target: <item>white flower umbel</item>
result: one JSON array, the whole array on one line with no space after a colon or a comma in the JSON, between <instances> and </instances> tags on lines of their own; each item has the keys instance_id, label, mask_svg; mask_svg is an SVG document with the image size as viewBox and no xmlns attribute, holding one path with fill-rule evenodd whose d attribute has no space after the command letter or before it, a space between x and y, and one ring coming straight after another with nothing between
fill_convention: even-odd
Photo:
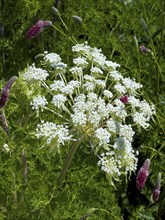
<instances>
[{"instance_id":1,"label":"white flower umbel","mask_svg":"<svg viewBox=\"0 0 165 220\"><path fill-rule=\"evenodd\" d=\"M100 160L98 161L98 165L101 166L101 169L108 174L113 177L119 176L121 175L120 170L118 167L118 162L120 162L120 160L118 160L115 158L115 154L112 150L111 152L108 152L101 154Z\"/></svg>"},{"instance_id":2,"label":"white flower umbel","mask_svg":"<svg viewBox=\"0 0 165 220\"><path fill-rule=\"evenodd\" d=\"M110 76L113 80L118 81L119 81L124 78L123 77L119 72L116 71L112 71L110 72Z\"/></svg>"},{"instance_id":3,"label":"white flower umbel","mask_svg":"<svg viewBox=\"0 0 165 220\"><path fill-rule=\"evenodd\" d=\"M44 60L47 62L49 62L51 64L57 64L61 62L61 59L59 55L55 53L51 53L45 52Z\"/></svg>"},{"instance_id":4,"label":"white flower umbel","mask_svg":"<svg viewBox=\"0 0 165 220\"><path fill-rule=\"evenodd\" d=\"M71 135L69 135L69 131L68 128L62 125L58 125L54 123L50 122L46 122L42 121L40 125L39 123L36 130L36 137L39 138L45 138L48 145L52 143L52 141L56 142L58 146L59 145L62 144L63 146L65 141L71 140Z\"/></svg>"},{"instance_id":5,"label":"white flower umbel","mask_svg":"<svg viewBox=\"0 0 165 220\"><path fill-rule=\"evenodd\" d=\"M60 108L62 108L63 109L65 105L64 105L67 99L63 94L56 94L58 95L54 95L52 100L52 104L53 103L55 107Z\"/></svg>"},{"instance_id":6,"label":"white flower umbel","mask_svg":"<svg viewBox=\"0 0 165 220\"><path fill-rule=\"evenodd\" d=\"M35 81L33 80L40 81L45 81L46 79L49 75L47 71L40 68L36 68L34 63L32 66L31 66L24 72L23 77L26 81Z\"/></svg>"},{"instance_id":7,"label":"white flower umbel","mask_svg":"<svg viewBox=\"0 0 165 220\"><path fill-rule=\"evenodd\" d=\"M128 101L131 105L134 110L135 108L136 107L140 107L140 100L136 98L133 96L129 96L128 99Z\"/></svg>"},{"instance_id":8,"label":"white flower umbel","mask_svg":"<svg viewBox=\"0 0 165 220\"><path fill-rule=\"evenodd\" d=\"M71 117L72 121L75 126L81 126L81 127L85 126L85 125L87 121L86 115L85 114L81 112L77 112L76 114L72 114Z\"/></svg>"},{"instance_id":9,"label":"white flower umbel","mask_svg":"<svg viewBox=\"0 0 165 220\"><path fill-rule=\"evenodd\" d=\"M120 136L125 137L128 141L132 142L133 141L133 137L135 133L132 128L130 124L128 125L120 125L120 129L119 127L120 131L119 132Z\"/></svg>"},{"instance_id":10,"label":"white flower umbel","mask_svg":"<svg viewBox=\"0 0 165 220\"><path fill-rule=\"evenodd\" d=\"M55 80L53 84L50 84L50 87L52 91L62 91L62 90L65 86L65 85L64 81L58 80L56 80L56 82Z\"/></svg>"},{"instance_id":11,"label":"white flower umbel","mask_svg":"<svg viewBox=\"0 0 165 220\"><path fill-rule=\"evenodd\" d=\"M103 67L105 65L106 57L101 53L101 49L93 48L93 50L91 50L90 55L92 58L93 64L98 67Z\"/></svg>"},{"instance_id":12,"label":"white flower umbel","mask_svg":"<svg viewBox=\"0 0 165 220\"><path fill-rule=\"evenodd\" d=\"M139 126L144 128L145 129L149 127L148 118L146 118L144 114L139 112L137 112L132 115L133 119L133 121L137 124L135 125L139 125Z\"/></svg>"},{"instance_id":13,"label":"white flower umbel","mask_svg":"<svg viewBox=\"0 0 165 220\"><path fill-rule=\"evenodd\" d=\"M113 97L113 93L112 92L108 90L104 90L103 93L105 97L109 98L109 99Z\"/></svg>"},{"instance_id":14,"label":"white flower umbel","mask_svg":"<svg viewBox=\"0 0 165 220\"><path fill-rule=\"evenodd\" d=\"M110 118L107 122L107 128L110 133L116 133L117 125L117 123L114 119Z\"/></svg>"},{"instance_id":15,"label":"white flower umbel","mask_svg":"<svg viewBox=\"0 0 165 220\"><path fill-rule=\"evenodd\" d=\"M98 127L99 123L100 123L101 117L97 112L93 111L91 111L88 116L88 119L91 124L93 124L93 127L96 128Z\"/></svg>"},{"instance_id":16,"label":"white flower umbel","mask_svg":"<svg viewBox=\"0 0 165 220\"><path fill-rule=\"evenodd\" d=\"M129 78L123 78L122 81L123 84L127 90L128 94L133 95L135 95L137 89L143 88L142 87L142 85L141 84L136 82L133 80Z\"/></svg>"},{"instance_id":17,"label":"white flower umbel","mask_svg":"<svg viewBox=\"0 0 165 220\"><path fill-rule=\"evenodd\" d=\"M87 76L85 73L84 78L86 81L95 82L96 80L94 76L88 75Z\"/></svg>"},{"instance_id":18,"label":"white flower umbel","mask_svg":"<svg viewBox=\"0 0 165 220\"><path fill-rule=\"evenodd\" d=\"M107 132L109 131L105 128L99 128L95 131L95 135L99 140L99 145L102 146L103 146L109 143L110 141L110 136L111 136L110 132Z\"/></svg>"},{"instance_id":19,"label":"white flower umbel","mask_svg":"<svg viewBox=\"0 0 165 220\"><path fill-rule=\"evenodd\" d=\"M84 145L90 146L99 159L98 163L103 171L107 173L109 179L118 179L121 174L125 174L136 170L137 162L136 155L133 149L133 139L137 129L141 127L144 129L148 128L150 119L155 113L155 108L139 96L142 85L129 77L125 78L117 69L120 65L107 59L102 53L101 49L92 48L87 43L83 44L78 44L72 47L72 52L74 53L73 66L67 68L59 67L62 63L60 56L53 53L45 54L43 65L49 69L49 73L45 70L37 68L33 65L26 71L24 78L28 81L32 79L37 80L46 81L41 83L39 89L35 91L35 98L38 90L38 97L31 101L32 109L44 108L48 109L42 115L42 120L47 121L49 118L49 122L43 122L37 126L36 137L40 139L45 143L54 147L62 145L67 141L71 145L71 149L68 154L67 161L59 179L61 181L64 179L68 166L80 144L84 141ZM28 82L29 90L32 88Z\"/></svg>"},{"instance_id":20,"label":"white flower umbel","mask_svg":"<svg viewBox=\"0 0 165 220\"><path fill-rule=\"evenodd\" d=\"M106 60L105 63L105 65L104 69L108 71L110 71L114 70L118 67L120 67L120 65L115 62L109 61Z\"/></svg>"},{"instance_id":21,"label":"white flower umbel","mask_svg":"<svg viewBox=\"0 0 165 220\"><path fill-rule=\"evenodd\" d=\"M31 103L30 101L30 105L31 105L33 110L38 110L40 107L42 112L43 110L46 106L48 103L45 97L40 95L36 97L35 97Z\"/></svg>"},{"instance_id":22,"label":"white flower umbel","mask_svg":"<svg viewBox=\"0 0 165 220\"><path fill-rule=\"evenodd\" d=\"M150 104L145 101L147 100L142 100L144 101L141 101L139 106L140 108L140 112L145 116L148 121L149 121L152 116L152 115L156 113L155 110L155 108L153 104L152 105L148 105Z\"/></svg>"},{"instance_id":23,"label":"white flower umbel","mask_svg":"<svg viewBox=\"0 0 165 220\"><path fill-rule=\"evenodd\" d=\"M76 67L78 66L71 68L70 71L73 75L74 76L81 76L83 73L82 67Z\"/></svg>"},{"instance_id":24,"label":"white flower umbel","mask_svg":"<svg viewBox=\"0 0 165 220\"><path fill-rule=\"evenodd\" d=\"M103 72L100 68L96 67L92 67L90 71L91 71L92 74L101 74L102 76Z\"/></svg>"},{"instance_id":25,"label":"white flower umbel","mask_svg":"<svg viewBox=\"0 0 165 220\"><path fill-rule=\"evenodd\" d=\"M81 53L82 55L86 54L84 55L88 54L91 48L91 47L87 45L87 43L83 44L76 44L76 45L72 47L72 51L75 52L77 52L81 57Z\"/></svg>"},{"instance_id":26,"label":"white flower umbel","mask_svg":"<svg viewBox=\"0 0 165 220\"><path fill-rule=\"evenodd\" d=\"M102 89L106 87L106 84L104 80L101 80L99 79L95 81L95 82L97 86L102 88Z\"/></svg>"},{"instance_id":27,"label":"white flower umbel","mask_svg":"<svg viewBox=\"0 0 165 220\"><path fill-rule=\"evenodd\" d=\"M119 83L117 83L114 87L114 88L118 93L122 95L123 94L125 94L127 90L126 89L126 88Z\"/></svg>"},{"instance_id":28,"label":"white flower umbel","mask_svg":"<svg viewBox=\"0 0 165 220\"><path fill-rule=\"evenodd\" d=\"M73 59L73 63L78 66L83 67L87 66L88 63L84 57L80 57Z\"/></svg>"}]
</instances>

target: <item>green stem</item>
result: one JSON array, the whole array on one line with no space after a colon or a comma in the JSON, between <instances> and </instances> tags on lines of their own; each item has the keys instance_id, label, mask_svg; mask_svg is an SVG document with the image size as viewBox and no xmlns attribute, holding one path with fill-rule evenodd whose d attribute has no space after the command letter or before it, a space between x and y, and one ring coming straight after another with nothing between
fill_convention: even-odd
<instances>
[{"instance_id":1,"label":"green stem","mask_svg":"<svg viewBox=\"0 0 165 220\"><path fill-rule=\"evenodd\" d=\"M68 170L70 164L79 146L82 141L83 138L80 138L77 142L76 141L72 147L69 152L66 160L65 161L64 167L60 174L59 178L58 179L58 186L60 186L65 179L66 174Z\"/></svg>"},{"instance_id":2,"label":"green stem","mask_svg":"<svg viewBox=\"0 0 165 220\"><path fill-rule=\"evenodd\" d=\"M56 27L57 26L52 25L52 27L58 31L63 35L66 37L68 36L63 32L63 31ZM72 36L68 38L71 42L75 44L76 43L77 43L76 39Z\"/></svg>"},{"instance_id":3,"label":"green stem","mask_svg":"<svg viewBox=\"0 0 165 220\"><path fill-rule=\"evenodd\" d=\"M68 36L63 32L63 31L56 27L57 26L52 25L52 27L56 29L58 31L63 35L66 37Z\"/></svg>"},{"instance_id":4,"label":"green stem","mask_svg":"<svg viewBox=\"0 0 165 220\"><path fill-rule=\"evenodd\" d=\"M67 27L60 14L58 12L58 15L63 25L68 32L68 27Z\"/></svg>"}]
</instances>

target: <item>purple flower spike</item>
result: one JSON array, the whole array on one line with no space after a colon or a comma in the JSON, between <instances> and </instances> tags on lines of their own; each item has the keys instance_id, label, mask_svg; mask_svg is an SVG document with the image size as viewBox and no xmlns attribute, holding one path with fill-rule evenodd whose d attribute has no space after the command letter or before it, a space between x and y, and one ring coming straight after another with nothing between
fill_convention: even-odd
<instances>
[{"instance_id":1,"label":"purple flower spike","mask_svg":"<svg viewBox=\"0 0 165 220\"><path fill-rule=\"evenodd\" d=\"M121 96L120 99L121 102L125 104L128 103L128 96L126 94L125 96Z\"/></svg>"},{"instance_id":2,"label":"purple flower spike","mask_svg":"<svg viewBox=\"0 0 165 220\"><path fill-rule=\"evenodd\" d=\"M35 38L40 33L44 30L44 28L52 25L52 22L50 21L45 21L39 20L37 23L30 28L26 35L27 35L27 38L30 39Z\"/></svg>"},{"instance_id":3,"label":"purple flower spike","mask_svg":"<svg viewBox=\"0 0 165 220\"><path fill-rule=\"evenodd\" d=\"M158 201L158 200L160 196L160 192L161 182L160 184L161 180L161 173L159 173L157 179L156 186L152 194L153 201Z\"/></svg>"},{"instance_id":4,"label":"purple flower spike","mask_svg":"<svg viewBox=\"0 0 165 220\"><path fill-rule=\"evenodd\" d=\"M149 175L149 169L150 163L150 159L146 159L143 165L138 172L136 179L136 186L140 191L145 185L145 183Z\"/></svg>"},{"instance_id":5,"label":"purple flower spike","mask_svg":"<svg viewBox=\"0 0 165 220\"><path fill-rule=\"evenodd\" d=\"M6 85L2 90L0 100L0 109L2 109L6 104L8 100L8 98L10 91L11 87L16 80L17 78L18 77L14 76L10 78Z\"/></svg>"}]
</instances>

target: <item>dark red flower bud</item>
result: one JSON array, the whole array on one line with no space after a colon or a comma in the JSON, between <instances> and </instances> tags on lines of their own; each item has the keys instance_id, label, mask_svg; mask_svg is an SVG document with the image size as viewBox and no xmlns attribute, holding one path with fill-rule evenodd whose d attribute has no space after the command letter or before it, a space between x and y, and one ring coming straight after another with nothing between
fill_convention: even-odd
<instances>
[{"instance_id":1,"label":"dark red flower bud","mask_svg":"<svg viewBox=\"0 0 165 220\"><path fill-rule=\"evenodd\" d=\"M143 165L138 172L136 179L136 187L140 190L144 187L147 179L149 175L149 169L150 163L150 159L146 159Z\"/></svg>"},{"instance_id":2,"label":"dark red flower bud","mask_svg":"<svg viewBox=\"0 0 165 220\"><path fill-rule=\"evenodd\" d=\"M128 96L126 94L125 96L121 96L120 99L120 101L124 103L124 104L128 103Z\"/></svg>"}]
</instances>

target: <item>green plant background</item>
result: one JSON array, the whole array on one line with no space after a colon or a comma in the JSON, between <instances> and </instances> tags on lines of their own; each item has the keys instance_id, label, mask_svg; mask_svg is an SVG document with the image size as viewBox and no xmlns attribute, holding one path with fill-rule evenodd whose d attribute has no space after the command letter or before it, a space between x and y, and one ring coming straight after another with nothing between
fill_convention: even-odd
<instances>
[{"instance_id":1,"label":"green plant background","mask_svg":"<svg viewBox=\"0 0 165 220\"><path fill-rule=\"evenodd\" d=\"M63 186L57 190L57 180L70 146L63 147L60 155L49 153L48 149L40 150L40 144L31 133L35 126L33 119L33 112L29 109L29 104L21 86L16 82L11 91L10 100L4 109L11 133L9 138L0 126L0 219L11 220L15 219L68 220L87 219L91 220L122 219L164 219L164 207L165 188L164 184L165 138L165 119L164 115L165 107L164 85L165 71L165 41L164 34L165 12L165 2L160 0L133 0L128 5L121 0L81 0L63 1L21 0L15 1L9 0L3 1L1 3L0 55L1 62L0 71L0 84L1 88L5 85L5 81L35 61L35 56L46 51L58 53L66 63L70 63L72 58L71 49L73 43L68 39L72 33L79 43L87 41L90 46L101 48L107 58L121 64L120 70L123 74L134 78L143 84L143 97L155 103L157 110L157 115L149 130L143 132L135 138L134 147L139 149L139 167L146 158L151 158L151 175L144 190L140 193L134 189L135 181L135 174L116 184L116 189L112 188L108 183L104 174L99 171L96 160L91 153L89 148L85 146L81 147L75 155ZM29 28L40 19L53 21L54 25L66 32L68 37L62 35L53 29L48 28L33 40L27 40L26 35ZM151 190L153 189L158 172L162 172L162 193L159 202L149 205ZM70 31L68 33L58 17L54 15L51 8L55 4ZM25 168L21 158L21 153L26 156L28 170L27 181L23 174ZM152 51L154 55L140 53L137 46L144 45ZM75 23L72 18L73 14L79 16L84 20L82 24ZM11 148L10 153L5 153L2 148L4 143L8 143Z\"/></svg>"}]
</instances>

